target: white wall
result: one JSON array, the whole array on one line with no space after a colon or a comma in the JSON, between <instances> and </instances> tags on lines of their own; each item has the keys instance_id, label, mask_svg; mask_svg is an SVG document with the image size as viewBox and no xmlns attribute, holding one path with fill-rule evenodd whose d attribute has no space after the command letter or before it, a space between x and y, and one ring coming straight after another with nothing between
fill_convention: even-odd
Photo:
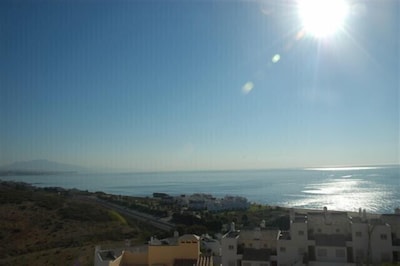
<instances>
[{"instance_id":1,"label":"white wall","mask_svg":"<svg viewBox=\"0 0 400 266\"><path fill-rule=\"evenodd\" d=\"M238 259L237 252L237 238L231 237L223 237L221 241L221 255L222 265L225 266L236 266L237 264L237 257Z\"/></svg>"}]
</instances>

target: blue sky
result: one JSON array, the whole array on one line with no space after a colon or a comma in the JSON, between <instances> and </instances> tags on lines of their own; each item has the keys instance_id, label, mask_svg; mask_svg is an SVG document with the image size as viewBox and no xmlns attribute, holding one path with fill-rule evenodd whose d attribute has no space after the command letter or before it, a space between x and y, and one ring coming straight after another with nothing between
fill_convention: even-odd
<instances>
[{"instance_id":1,"label":"blue sky","mask_svg":"<svg viewBox=\"0 0 400 266\"><path fill-rule=\"evenodd\" d=\"M391 164L399 162L399 49L400 33L399 2L395 0L375 1L351 1L351 11L345 22L344 30L321 40L307 34L300 36L301 26L295 1L268 1L1 1L0 6L1 55L0 66L0 164L41 158L99 169L107 168L136 171L269 168L350 165Z\"/></svg>"}]
</instances>

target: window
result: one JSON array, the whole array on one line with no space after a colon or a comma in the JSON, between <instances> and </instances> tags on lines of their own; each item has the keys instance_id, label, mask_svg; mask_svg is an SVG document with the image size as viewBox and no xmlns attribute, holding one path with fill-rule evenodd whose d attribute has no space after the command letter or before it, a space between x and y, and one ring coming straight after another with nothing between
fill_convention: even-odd
<instances>
[{"instance_id":1,"label":"window","mask_svg":"<svg viewBox=\"0 0 400 266\"><path fill-rule=\"evenodd\" d=\"M387 235L385 234L381 234L380 236L381 240L387 240Z\"/></svg>"},{"instance_id":2,"label":"window","mask_svg":"<svg viewBox=\"0 0 400 266\"><path fill-rule=\"evenodd\" d=\"M341 258L345 257L345 250L343 249L336 249L336 257Z\"/></svg>"},{"instance_id":3,"label":"window","mask_svg":"<svg viewBox=\"0 0 400 266\"><path fill-rule=\"evenodd\" d=\"M229 245L228 248L229 250L233 250L234 248L234 246L233 245Z\"/></svg>"},{"instance_id":4,"label":"window","mask_svg":"<svg viewBox=\"0 0 400 266\"><path fill-rule=\"evenodd\" d=\"M340 233L340 229L336 229L336 233Z\"/></svg>"},{"instance_id":5,"label":"window","mask_svg":"<svg viewBox=\"0 0 400 266\"><path fill-rule=\"evenodd\" d=\"M359 231L355 233L355 236L358 237L362 237L362 232L359 232Z\"/></svg>"},{"instance_id":6,"label":"window","mask_svg":"<svg viewBox=\"0 0 400 266\"><path fill-rule=\"evenodd\" d=\"M304 231L300 230L299 232L298 230L298 235L301 236L305 235L304 234Z\"/></svg>"},{"instance_id":7,"label":"window","mask_svg":"<svg viewBox=\"0 0 400 266\"><path fill-rule=\"evenodd\" d=\"M326 257L327 255L327 250L322 248L318 249L317 250L317 256L322 257Z\"/></svg>"},{"instance_id":8,"label":"window","mask_svg":"<svg viewBox=\"0 0 400 266\"><path fill-rule=\"evenodd\" d=\"M280 252L286 252L286 248L284 247L280 247Z\"/></svg>"},{"instance_id":9,"label":"window","mask_svg":"<svg viewBox=\"0 0 400 266\"><path fill-rule=\"evenodd\" d=\"M318 233L321 233L321 229L319 227L317 230Z\"/></svg>"}]
</instances>

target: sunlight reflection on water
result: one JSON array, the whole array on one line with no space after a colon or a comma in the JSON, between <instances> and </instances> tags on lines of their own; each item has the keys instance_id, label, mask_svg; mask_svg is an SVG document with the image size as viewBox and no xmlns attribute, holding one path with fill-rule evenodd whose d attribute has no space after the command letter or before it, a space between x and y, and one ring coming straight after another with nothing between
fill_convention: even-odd
<instances>
[{"instance_id":1,"label":"sunlight reflection on water","mask_svg":"<svg viewBox=\"0 0 400 266\"><path fill-rule=\"evenodd\" d=\"M339 210L357 211L360 206L374 212L379 211L383 206L387 205L388 201L393 197L392 192L386 190L386 187L363 179L331 179L327 182L314 184L306 186L304 190L302 190L303 196L301 199L298 198L292 201L288 202L287 206L305 208L316 208L320 209L326 206L330 209Z\"/></svg>"}]
</instances>

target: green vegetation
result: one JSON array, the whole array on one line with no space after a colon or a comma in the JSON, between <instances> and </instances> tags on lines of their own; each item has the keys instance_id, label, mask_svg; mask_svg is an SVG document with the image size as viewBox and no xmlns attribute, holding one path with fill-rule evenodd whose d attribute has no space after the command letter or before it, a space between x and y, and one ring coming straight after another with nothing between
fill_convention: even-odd
<instances>
[{"instance_id":1,"label":"green vegetation","mask_svg":"<svg viewBox=\"0 0 400 266\"><path fill-rule=\"evenodd\" d=\"M152 215L158 217L168 217L168 212L172 206L163 204L157 199L145 197L146 198L140 197L121 196L113 195L109 195L104 193L96 192L98 198L127 208L133 210Z\"/></svg>"},{"instance_id":2,"label":"green vegetation","mask_svg":"<svg viewBox=\"0 0 400 266\"><path fill-rule=\"evenodd\" d=\"M194 213L174 213L172 221L178 225L178 229L183 230L179 233L191 233L194 228L202 232L206 230L207 233L215 233L220 232L224 224L227 225L234 221L238 228L248 227L252 228L260 226L261 221L264 220L266 227L271 227L278 228L282 230L288 230L290 221L288 211L284 208L256 205L252 205L249 210L227 211L216 213L210 213L206 211Z\"/></svg>"},{"instance_id":3,"label":"green vegetation","mask_svg":"<svg viewBox=\"0 0 400 266\"><path fill-rule=\"evenodd\" d=\"M84 265L93 265L94 246L111 244L122 246L125 239L131 239L133 243L142 243L157 232L154 228L125 217L116 211L110 210L85 200L86 192L72 191L66 191L58 189L43 189L32 187L26 184L9 182L0 182L0 233L0 251L3 255L0 259L0 265L71 265L75 264Z\"/></svg>"},{"instance_id":4,"label":"green vegetation","mask_svg":"<svg viewBox=\"0 0 400 266\"><path fill-rule=\"evenodd\" d=\"M287 209L279 207L273 207L257 204L252 204L249 209L245 210L227 211L216 212L200 211L193 212L188 210L183 211L178 205L172 202L168 204L160 198L139 197L135 197L115 195L111 195L100 192L95 192L98 198L123 207L158 217L171 217L171 222L177 224L177 229L180 234L189 233L195 233L199 234L206 233L212 234L221 232L223 225L228 225L232 222L237 223L237 228L250 227L258 227L263 219L266 227L271 227L278 228L282 230L288 230L290 225L289 213Z\"/></svg>"},{"instance_id":5,"label":"green vegetation","mask_svg":"<svg viewBox=\"0 0 400 266\"><path fill-rule=\"evenodd\" d=\"M92 204L71 201L64 207L63 207L58 210L58 213L63 220L71 219L69 220L83 221L104 222L108 222L113 220L108 211L107 210L96 207Z\"/></svg>"}]
</instances>

